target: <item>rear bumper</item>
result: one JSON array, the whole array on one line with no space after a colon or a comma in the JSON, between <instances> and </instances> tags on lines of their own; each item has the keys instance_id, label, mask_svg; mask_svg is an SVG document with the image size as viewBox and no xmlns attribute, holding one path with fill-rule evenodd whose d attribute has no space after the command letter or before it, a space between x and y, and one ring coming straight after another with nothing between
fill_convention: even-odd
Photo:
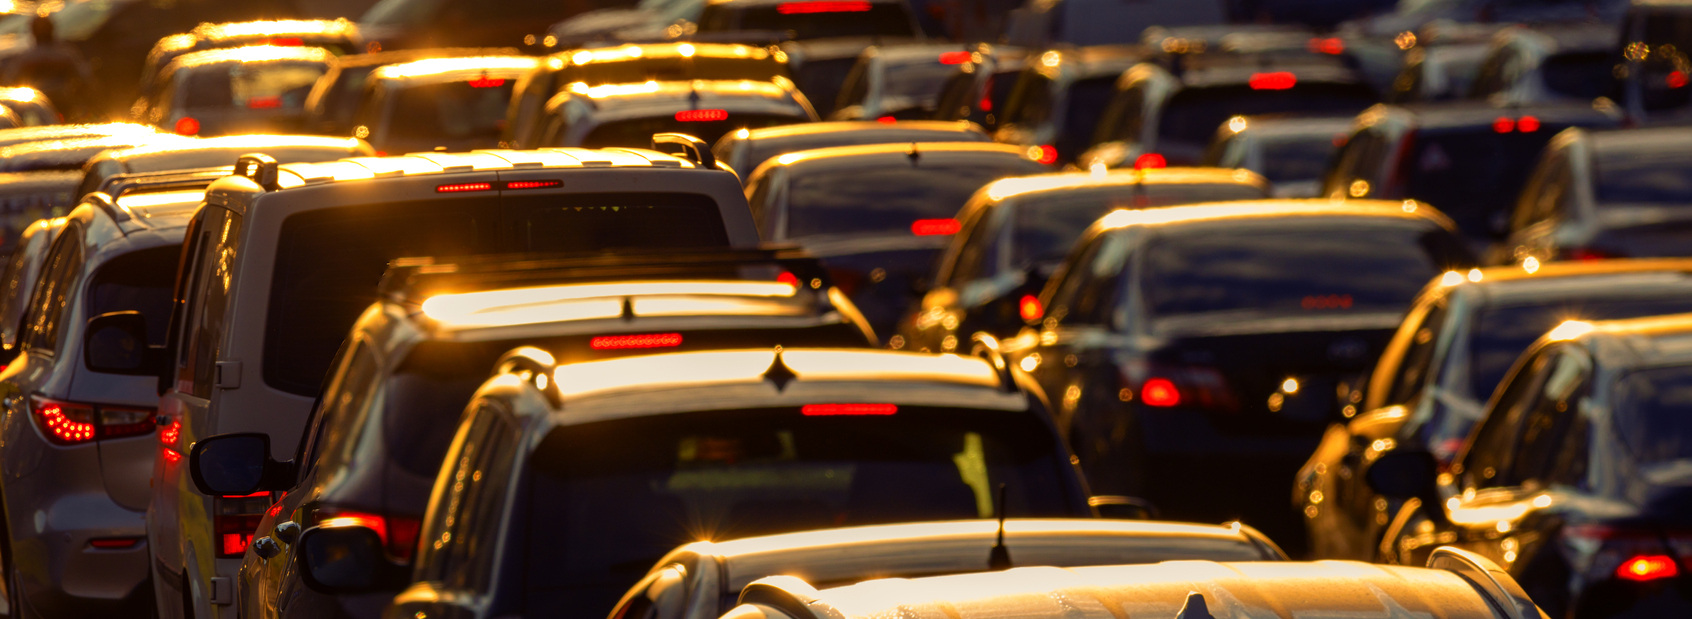
<instances>
[{"instance_id":1,"label":"rear bumper","mask_svg":"<svg viewBox=\"0 0 1692 619\"><path fill-rule=\"evenodd\" d=\"M148 562L150 555L145 539L144 514L120 507L100 491L63 494L28 514L12 513L13 566L17 569L22 602L40 616L146 616L154 609ZM90 542L109 539L135 539L134 545L123 548L96 548Z\"/></svg>"}]
</instances>

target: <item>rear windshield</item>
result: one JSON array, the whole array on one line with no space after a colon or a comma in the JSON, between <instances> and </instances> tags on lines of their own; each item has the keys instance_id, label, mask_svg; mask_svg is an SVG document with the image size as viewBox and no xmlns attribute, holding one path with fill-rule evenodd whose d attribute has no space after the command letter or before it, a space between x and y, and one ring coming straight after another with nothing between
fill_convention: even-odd
<instances>
[{"instance_id":1,"label":"rear windshield","mask_svg":"<svg viewBox=\"0 0 1692 619\"><path fill-rule=\"evenodd\" d=\"M1307 181L1320 179L1326 170L1330 159L1337 149L1336 140L1344 138L1344 132L1336 135L1324 134L1263 138L1261 159L1263 169L1258 171L1271 182Z\"/></svg>"},{"instance_id":2,"label":"rear windshield","mask_svg":"<svg viewBox=\"0 0 1692 619\"><path fill-rule=\"evenodd\" d=\"M1616 60L1610 52L1586 52L1553 55L1542 62L1540 68L1545 87L1553 93L1582 100L1588 100L1615 94L1615 76Z\"/></svg>"},{"instance_id":3,"label":"rear windshield","mask_svg":"<svg viewBox=\"0 0 1692 619\"><path fill-rule=\"evenodd\" d=\"M1543 127L1538 132L1498 134L1489 127L1458 133L1414 134L1414 150L1401 166L1408 178L1405 189L1406 197L1429 203L1450 217L1465 235L1479 237L1492 234L1495 218L1502 217L1514 203L1543 146L1563 127Z\"/></svg>"},{"instance_id":4,"label":"rear windshield","mask_svg":"<svg viewBox=\"0 0 1692 619\"><path fill-rule=\"evenodd\" d=\"M999 178L1039 173L1047 170L1038 163L1007 155L994 161L975 157L949 165L856 166L797 176L792 182L787 197L787 238L871 233L912 235L914 223L919 220L953 218L979 188Z\"/></svg>"},{"instance_id":5,"label":"rear windshield","mask_svg":"<svg viewBox=\"0 0 1692 619\"><path fill-rule=\"evenodd\" d=\"M808 118L757 114L732 114L726 120L681 122L670 116L663 116L611 122L596 127L587 135L581 146L589 148L620 147L651 148L653 133L680 132L700 138L707 144L714 144L724 135L732 131L743 128L752 129L805 122Z\"/></svg>"},{"instance_id":6,"label":"rear windshield","mask_svg":"<svg viewBox=\"0 0 1692 619\"><path fill-rule=\"evenodd\" d=\"M1006 485L1007 513L1022 517L1074 516L1068 498L1067 457L1058 453L1050 430L1034 414L902 407L890 416L804 416L792 408L639 417L556 429L535 449L526 504L527 535L518 538L520 547L556 550L525 553L526 609L554 609L565 619L601 619L658 559L678 545L702 539L719 540L797 530L911 521L988 518L994 516L996 486Z\"/></svg>"},{"instance_id":7,"label":"rear windshield","mask_svg":"<svg viewBox=\"0 0 1692 619\"><path fill-rule=\"evenodd\" d=\"M492 146L499 138L505 122L505 114L516 79L483 78L475 81L441 83L416 86L398 91L386 123L387 139L408 142L425 142L438 141L442 145L470 141Z\"/></svg>"},{"instance_id":8,"label":"rear windshield","mask_svg":"<svg viewBox=\"0 0 1692 619\"><path fill-rule=\"evenodd\" d=\"M1470 396L1478 401L1488 398L1518 357L1537 339L1565 320L1611 320L1692 312L1692 296L1678 288L1664 288L1665 298L1644 298L1563 302L1490 308L1482 312L1470 331L1469 348Z\"/></svg>"},{"instance_id":9,"label":"rear windshield","mask_svg":"<svg viewBox=\"0 0 1692 619\"><path fill-rule=\"evenodd\" d=\"M888 66L883 76L883 96L912 98L920 102L931 102L938 98L943 81L955 71L955 66L942 64L936 61L908 63Z\"/></svg>"},{"instance_id":10,"label":"rear windshield","mask_svg":"<svg viewBox=\"0 0 1692 619\"><path fill-rule=\"evenodd\" d=\"M729 243L716 203L698 194L611 194L541 195L499 198L492 195L412 203L390 203L315 210L286 218L281 227L268 315L263 367L266 384L300 395L315 395L334 353L358 314L375 300L376 286L391 259L409 256L443 256L520 252L597 252L626 248L724 247Z\"/></svg>"},{"instance_id":11,"label":"rear windshield","mask_svg":"<svg viewBox=\"0 0 1692 619\"><path fill-rule=\"evenodd\" d=\"M1157 239L1146 248L1138 289L1153 321L1224 314L1248 318L1313 315L1337 315L1404 311L1429 280L1446 269L1466 262L1460 243L1443 230L1423 225L1406 225L1325 223L1309 225L1240 225L1221 229L1200 225Z\"/></svg>"},{"instance_id":12,"label":"rear windshield","mask_svg":"<svg viewBox=\"0 0 1692 619\"><path fill-rule=\"evenodd\" d=\"M842 2L797 0L769 5L753 5L736 8L728 4L715 4L706 7L700 18L699 32L711 32L742 30L760 30L791 31L794 40L846 37L919 37L904 2Z\"/></svg>"},{"instance_id":13,"label":"rear windshield","mask_svg":"<svg viewBox=\"0 0 1692 619\"><path fill-rule=\"evenodd\" d=\"M1612 420L1614 431L1620 435L1628 451L1643 465L1680 463L1682 471L1692 456L1692 416L1685 413L1692 408L1692 366L1673 366L1642 370L1630 373L1621 378L1616 385L1616 401Z\"/></svg>"},{"instance_id":14,"label":"rear windshield","mask_svg":"<svg viewBox=\"0 0 1692 619\"><path fill-rule=\"evenodd\" d=\"M269 62L247 62L226 65L222 64L187 70L186 80L178 87L186 92L184 107L192 108L284 109L289 110L302 109L306 98L315 83L326 71L326 65L318 62L273 61Z\"/></svg>"},{"instance_id":15,"label":"rear windshield","mask_svg":"<svg viewBox=\"0 0 1692 619\"><path fill-rule=\"evenodd\" d=\"M1012 237L1013 264L1024 267L1061 261L1085 229L1112 210L1119 208L1145 208L1218 201L1258 199L1266 197L1262 189L1246 184L1216 184L1212 185L1156 185L1141 193L1127 187L1108 194L1094 192L1065 195L1052 193L1038 194L1015 206L1015 221Z\"/></svg>"},{"instance_id":16,"label":"rear windshield","mask_svg":"<svg viewBox=\"0 0 1692 619\"><path fill-rule=\"evenodd\" d=\"M98 269L91 279L86 292L86 315L93 317L112 312L139 311L146 322L148 342L164 342L172 308L173 288L181 250L181 244L177 244L132 252L112 259Z\"/></svg>"},{"instance_id":17,"label":"rear windshield","mask_svg":"<svg viewBox=\"0 0 1692 619\"><path fill-rule=\"evenodd\" d=\"M1291 113L1332 115L1352 114L1360 112L1376 102L1378 97L1365 85L1312 82L1304 82L1283 90L1257 90L1245 85L1185 89L1176 93L1165 106L1159 126L1158 135L1160 139L1203 145L1210 140L1224 122L1236 115L1246 116Z\"/></svg>"},{"instance_id":18,"label":"rear windshield","mask_svg":"<svg viewBox=\"0 0 1692 619\"><path fill-rule=\"evenodd\" d=\"M795 85L806 97L819 115L827 115L838 98L840 89L856 62L856 58L848 56L844 58L809 61L801 65L794 77Z\"/></svg>"},{"instance_id":19,"label":"rear windshield","mask_svg":"<svg viewBox=\"0 0 1692 619\"><path fill-rule=\"evenodd\" d=\"M560 85L576 82L583 82L591 86L604 84L635 83L648 81L717 80L744 80L767 81L773 77L787 75L786 65L769 59L733 58L698 56L690 58L645 58L614 62L597 62L573 67L558 80Z\"/></svg>"},{"instance_id":20,"label":"rear windshield","mask_svg":"<svg viewBox=\"0 0 1692 619\"><path fill-rule=\"evenodd\" d=\"M1602 206L1648 206L1682 208L1692 207L1692 159L1681 149L1660 148L1651 153L1627 150L1599 155L1594 167L1596 203Z\"/></svg>"}]
</instances>

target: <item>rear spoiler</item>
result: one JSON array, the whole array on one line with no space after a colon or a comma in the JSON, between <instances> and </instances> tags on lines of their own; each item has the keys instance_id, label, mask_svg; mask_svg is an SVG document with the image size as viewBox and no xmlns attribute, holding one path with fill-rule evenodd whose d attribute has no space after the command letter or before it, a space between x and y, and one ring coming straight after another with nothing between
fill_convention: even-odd
<instances>
[{"instance_id":1,"label":"rear spoiler","mask_svg":"<svg viewBox=\"0 0 1692 619\"><path fill-rule=\"evenodd\" d=\"M783 281L789 273L800 286L821 290L832 285L828 273L817 259L792 245L765 245L755 249L696 249L664 250L598 255L562 254L501 254L459 257L409 257L392 260L377 290L382 297L400 303L418 303L434 295L520 287L654 279L744 279L739 270L745 267L767 267L780 270Z\"/></svg>"}]
</instances>

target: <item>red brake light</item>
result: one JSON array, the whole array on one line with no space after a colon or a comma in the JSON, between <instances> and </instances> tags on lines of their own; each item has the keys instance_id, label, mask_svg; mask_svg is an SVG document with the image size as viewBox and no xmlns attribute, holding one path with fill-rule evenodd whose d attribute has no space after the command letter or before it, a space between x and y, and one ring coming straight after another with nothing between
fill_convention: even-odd
<instances>
[{"instance_id":1,"label":"red brake light","mask_svg":"<svg viewBox=\"0 0 1692 619\"><path fill-rule=\"evenodd\" d=\"M1342 39L1336 38L1318 38L1309 39L1308 48L1313 52L1334 55L1342 54L1345 50L1345 45Z\"/></svg>"},{"instance_id":2,"label":"red brake light","mask_svg":"<svg viewBox=\"0 0 1692 619\"><path fill-rule=\"evenodd\" d=\"M1049 165L1055 163L1058 158L1058 152L1054 145L1041 145L1036 147L1037 153L1037 159L1040 163Z\"/></svg>"},{"instance_id":3,"label":"red brake light","mask_svg":"<svg viewBox=\"0 0 1692 619\"><path fill-rule=\"evenodd\" d=\"M783 272L777 276L777 282L787 284L796 288L800 288L800 283L798 277L791 272Z\"/></svg>"},{"instance_id":4,"label":"red brake light","mask_svg":"<svg viewBox=\"0 0 1692 619\"><path fill-rule=\"evenodd\" d=\"M1167 162L1165 157L1158 153L1145 153L1136 158L1134 165L1134 169L1159 169L1167 167Z\"/></svg>"},{"instance_id":5,"label":"red brake light","mask_svg":"<svg viewBox=\"0 0 1692 619\"><path fill-rule=\"evenodd\" d=\"M898 405L892 404L807 404L800 409L804 416L886 416L896 414Z\"/></svg>"},{"instance_id":6,"label":"red brake light","mask_svg":"<svg viewBox=\"0 0 1692 619\"><path fill-rule=\"evenodd\" d=\"M303 46L304 43L301 37L277 37L266 40L266 43L274 46Z\"/></svg>"},{"instance_id":7,"label":"red brake light","mask_svg":"<svg viewBox=\"0 0 1692 619\"><path fill-rule=\"evenodd\" d=\"M547 188L553 188L563 186L562 180L543 180L541 181L510 181L505 184L505 189L512 190L517 190Z\"/></svg>"},{"instance_id":8,"label":"red brake light","mask_svg":"<svg viewBox=\"0 0 1692 619\"><path fill-rule=\"evenodd\" d=\"M953 51L940 54L938 59L941 64L948 65L953 65L962 64L970 61L972 57L971 52L965 51Z\"/></svg>"},{"instance_id":9,"label":"red brake light","mask_svg":"<svg viewBox=\"0 0 1692 619\"><path fill-rule=\"evenodd\" d=\"M1623 562L1618 568L1615 575L1619 578L1638 582L1642 582L1674 577L1679 574L1678 566L1673 558L1665 555L1640 555Z\"/></svg>"},{"instance_id":10,"label":"red brake light","mask_svg":"<svg viewBox=\"0 0 1692 619\"><path fill-rule=\"evenodd\" d=\"M1492 127L1495 132L1502 134L1512 132L1515 128L1515 123L1513 119L1506 117L1499 117L1493 122Z\"/></svg>"},{"instance_id":11,"label":"red brake light","mask_svg":"<svg viewBox=\"0 0 1692 619\"><path fill-rule=\"evenodd\" d=\"M1293 88L1297 82L1296 76L1292 72L1255 73L1249 79L1248 84L1251 89L1258 90L1285 90Z\"/></svg>"},{"instance_id":12,"label":"red brake light","mask_svg":"<svg viewBox=\"0 0 1692 619\"><path fill-rule=\"evenodd\" d=\"M1141 388L1141 401L1149 406L1158 407L1173 407L1179 405L1181 401L1179 390L1173 382L1165 378L1151 378L1145 382Z\"/></svg>"},{"instance_id":13,"label":"red brake light","mask_svg":"<svg viewBox=\"0 0 1692 619\"><path fill-rule=\"evenodd\" d=\"M467 83L474 88L495 88L503 86L507 80L500 78L491 78L484 75L477 78L469 80Z\"/></svg>"},{"instance_id":14,"label":"red brake light","mask_svg":"<svg viewBox=\"0 0 1692 619\"><path fill-rule=\"evenodd\" d=\"M911 229L913 234L919 236L942 236L956 234L960 229L960 223L955 219L924 219L913 222Z\"/></svg>"},{"instance_id":15,"label":"red brake light","mask_svg":"<svg viewBox=\"0 0 1692 619\"><path fill-rule=\"evenodd\" d=\"M438 193L473 192L478 191L488 191L493 189L492 183L486 182L480 182L478 183L466 183L439 185L436 189Z\"/></svg>"},{"instance_id":16,"label":"red brake light","mask_svg":"<svg viewBox=\"0 0 1692 619\"><path fill-rule=\"evenodd\" d=\"M134 537L126 538L98 538L89 540L89 545L94 548L99 549L126 549L136 547L140 542L142 538Z\"/></svg>"},{"instance_id":17,"label":"red brake light","mask_svg":"<svg viewBox=\"0 0 1692 619\"><path fill-rule=\"evenodd\" d=\"M196 135L200 132L201 128L200 122L191 117L183 117L176 122L174 126L174 130L178 135L191 136Z\"/></svg>"},{"instance_id":18,"label":"red brake light","mask_svg":"<svg viewBox=\"0 0 1692 619\"><path fill-rule=\"evenodd\" d=\"M728 111L721 109L705 109L703 110L686 110L677 112L674 117L678 122L697 122L720 121L728 119Z\"/></svg>"},{"instance_id":19,"label":"red brake light","mask_svg":"<svg viewBox=\"0 0 1692 619\"><path fill-rule=\"evenodd\" d=\"M892 116L881 116L876 119L878 123L887 124L893 124L898 120Z\"/></svg>"},{"instance_id":20,"label":"red brake light","mask_svg":"<svg viewBox=\"0 0 1692 619\"><path fill-rule=\"evenodd\" d=\"M252 540L255 531L271 501L268 493L260 492L252 495L237 497L218 497L214 499L213 529L215 537L218 541L218 557L237 557L242 555Z\"/></svg>"},{"instance_id":21,"label":"red brake light","mask_svg":"<svg viewBox=\"0 0 1692 619\"><path fill-rule=\"evenodd\" d=\"M64 445L77 444L92 441L95 435L94 414L94 407L46 400L37 400L33 407L34 416L39 426L52 442Z\"/></svg>"},{"instance_id":22,"label":"red brake light","mask_svg":"<svg viewBox=\"0 0 1692 619\"><path fill-rule=\"evenodd\" d=\"M1673 90L1687 86L1690 80L1687 74L1681 71L1673 71L1666 76L1665 81L1666 85Z\"/></svg>"},{"instance_id":23,"label":"red brake light","mask_svg":"<svg viewBox=\"0 0 1692 619\"><path fill-rule=\"evenodd\" d=\"M1038 298L1033 295L1024 295L1019 301L1019 315L1026 321L1032 321L1040 318L1043 314L1043 307Z\"/></svg>"},{"instance_id":24,"label":"red brake light","mask_svg":"<svg viewBox=\"0 0 1692 619\"><path fill-rule=\"evenodd\" d=\"M420 519L400 517L386 517L376 514L331 508L318 509L318 525L348 525L363 526L376 532L383 541L391 555L403 561L409 561L414 552L421 525Z\"/></svg>"},{"instance_id":25,"label":"red brake light","mask_svg":"<svg viewBox=\"0 0 1692 619\"><path fill-rule=\"evenodd\" d=\"M789 2L778 5L778 12L782 15L828 13L857 12L868 12L871 8L870 2L864 1L843 1L814 0L810 1Z\"/></svg>"},{"instance_id":26,"label":"red brake light","mask_svg":"<svg viewBox=\"0 0 1692 619\"><path fill-rule=\"evenodd\" d=\"M1301 301L1301 308L1307 310L1338 309L1350 309L1355 302L1351 294L1332 294L1330 295L1307 295Z\"/></svg>"},{"instance_id":27,"label":"red brake light","mask_svg":"<svg viewBox=\"0 0 1692 619\"><path fill-rule=\"evenodd\" d=\"M1517 128L1520 132L1529 133L1539 130L1541 123L1535 116L1523 116L1517 120Z\"/></svg>"},{"instance_id":28,"label":"red brake light","mask_svg":"<svg viewBox=\"0 0 1692 619\"><path fill-rule=\"evenodd\" d=\"M593 337L588 344L593 350L611 350L634 349L664 348L680 346L684 338L681 333L661 333L657 334L647 334L604 336Z\"/></svg>"},{"instance_id":29,"label":"red brake light","mask_svg":"<svg viewBox=\"0 0 1692 619\"><path fill-rule=\"evenodd\" d=\"M264 97L252 97L247 100L247 107L250 109L277 109L282 107L282 100L280 96L266 96Z\"/></svg>"}]
</instances>

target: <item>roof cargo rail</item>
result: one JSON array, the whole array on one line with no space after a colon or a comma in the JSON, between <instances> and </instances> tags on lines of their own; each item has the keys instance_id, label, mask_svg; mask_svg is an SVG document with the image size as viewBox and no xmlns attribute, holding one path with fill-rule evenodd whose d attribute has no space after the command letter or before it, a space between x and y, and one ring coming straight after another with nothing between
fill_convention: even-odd
<instances>
[{"instance_id":1,"label":"roof cargo rail","mask_svg":"<svg viewBox=\"0 0 1692 619\"><path fill-rule=\"evenodd\" d=\"M685 156L700 168L711 170L718 170L714 155L704 141L694 136L681 133L660 133L652 135L652 144L653 150L669 153L675 151L667 146L680 146Z\"/></svg>"},{"instance_id":2,"label":"roof cargo rail","mask_svg":"<svg viewBox=\"0 0 1692 619\"><path fill-rule=\"evenodd\" d=\"M279 174L278 163L274 158L262 153L252 153L238 157L234 167L234 173L252 180L258 185L267 191L275 191L281 188L277 179Z\"/></svg>"}]
</instances>

